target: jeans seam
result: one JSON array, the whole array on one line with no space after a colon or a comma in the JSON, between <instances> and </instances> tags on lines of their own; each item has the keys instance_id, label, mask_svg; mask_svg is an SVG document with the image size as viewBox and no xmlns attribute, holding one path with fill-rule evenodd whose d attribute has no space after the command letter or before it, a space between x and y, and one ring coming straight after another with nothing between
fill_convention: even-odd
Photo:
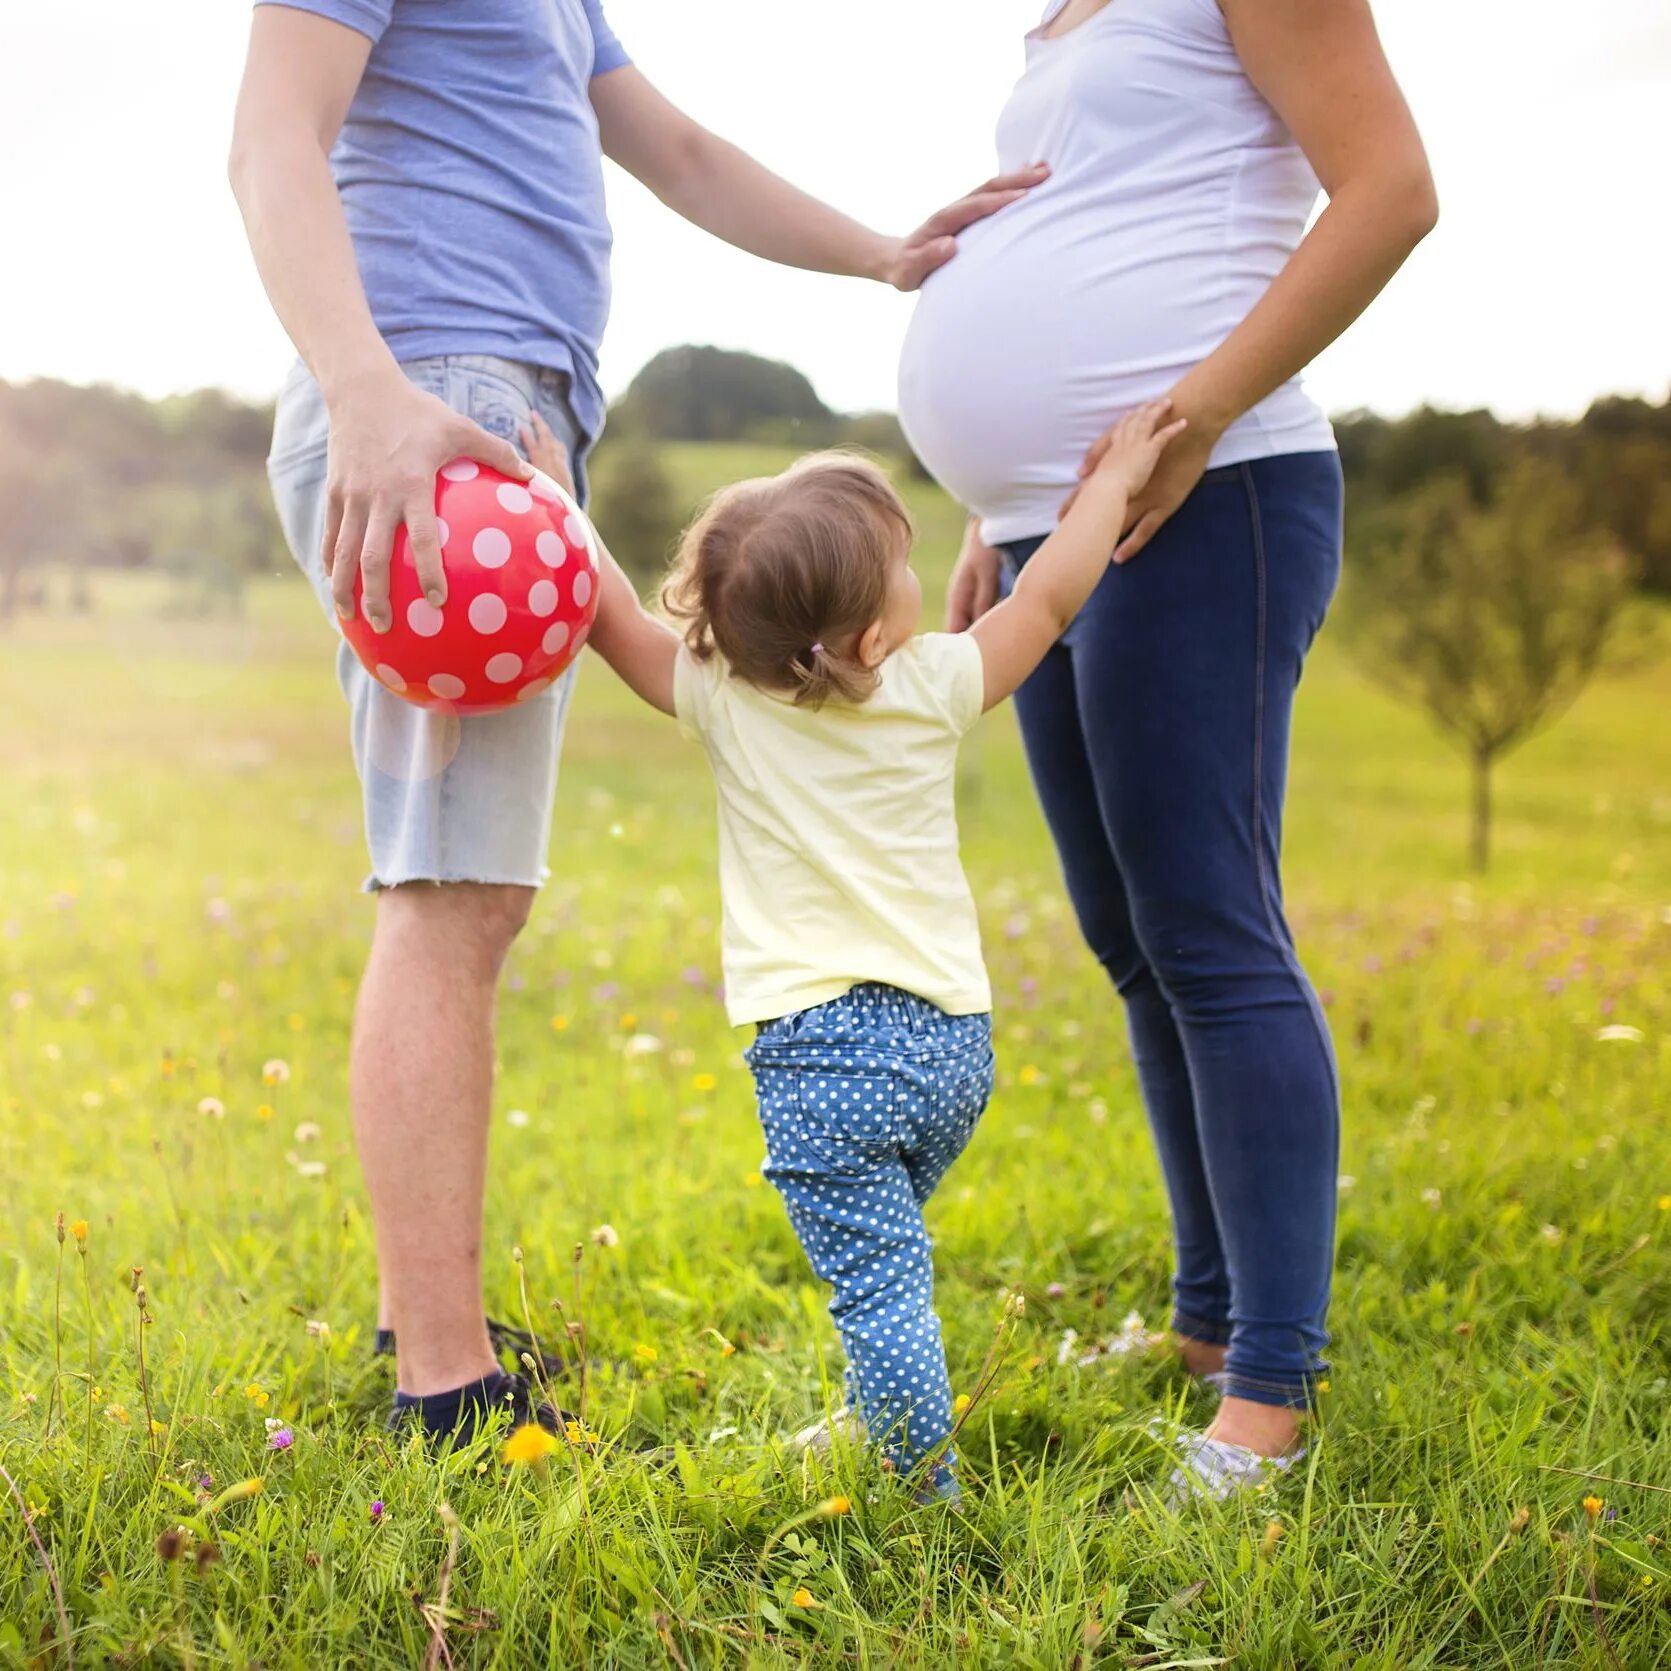
<instances>
[{"instance_id":1,"label":"jeans seam","mask_svg":"<svg viewBox=\"0 0 1671 1671\"><path fill-rule=\"evenodd\" d=\"M1311 1020L1315 1040L1323 1058L1332 1093L1338 1106L1340 1093L1338 1074L1324 1023L1293 945L1282 931L1274 905L1270 873L1263 847L1263 792L1264 720L1268 601L1268 565L1263 534L1262 510L1256 477L1250 463L1240 465L1248 498L1256 587L1256 635L1252 801L1253 825L1251 832L1262 908L1270 931Z\"/></svg>"}]
</instances>

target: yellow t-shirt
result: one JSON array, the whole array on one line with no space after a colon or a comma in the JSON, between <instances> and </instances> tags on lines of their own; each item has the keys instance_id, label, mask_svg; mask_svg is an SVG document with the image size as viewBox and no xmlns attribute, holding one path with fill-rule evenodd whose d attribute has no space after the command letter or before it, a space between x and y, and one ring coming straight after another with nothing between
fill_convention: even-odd
<instances>
[{"instance_id":1,"label":"yellow t-shirt","mask_svg":"<svg viewBox=\"0 0 1671 1671\"><path fill-rule=\"evenodd\" d=\"M681 648L675 677L675 704L681 727L705 746L717 784L726 1007L733 1025L764 1021L832 1000L861 982L885 983L920 996L952 1015L983 1013L992 1006L972 895L960 861L954 795L957 748L983 709L983 671L979 646L969 637L934 633L921 636L886 659L877 690L862 704L802 708L732 677L718 656L703 664Z\"/></svg>"}]
</instances>

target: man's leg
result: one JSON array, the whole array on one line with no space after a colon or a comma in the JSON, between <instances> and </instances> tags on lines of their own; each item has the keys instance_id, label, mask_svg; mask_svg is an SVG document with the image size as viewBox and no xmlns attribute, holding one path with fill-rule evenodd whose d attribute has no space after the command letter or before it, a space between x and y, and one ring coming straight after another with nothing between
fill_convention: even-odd
<instances>
[{"instance_id":1,"label":"man's leg","mask_svg":"<svg viewBox=\"0 0 1671 1671\"><path fill-rule=\"evenodd\" d=\"M534 890L513 886L414 883L381 892L374 940L359 997L350 1067L350 1088L357 1142L375 1218L384 1305L397 1339L398 1387L412 1396L447 1391L483 1378L497 1366L483 1317L481 1241L493 1065L494 992L506 952L528 914Z\"/></svg>"},{"instance_id":2,"label":"man's leg","mask_svg":"<svg viewBox=\"0 0 1671 1671\"><path fill-rule=\"evenodd\" d=\"M410 706L382 688L339 640L338 677L350 708L379 919L359 1001L350 1069L354 1122L370 1191L380 1253L379 1329L399 1332L400 1390L423 1398L473 1384L494 1368L481 1302L482 1205L492 1078L494 990L503 961L543 877L559 751L572 676L504 713L462 718ZM286 537L328 620L335 622L319 554L327 471L328 417L316 386L298 371L281 394L269 472ZM573 457L584 451L555 375L479 357L415 362L403 368L414 381L508 441L537 409ZM445 1428L453 1419L440 1407L423 1418Z\"/></svg>"}]
</instances>

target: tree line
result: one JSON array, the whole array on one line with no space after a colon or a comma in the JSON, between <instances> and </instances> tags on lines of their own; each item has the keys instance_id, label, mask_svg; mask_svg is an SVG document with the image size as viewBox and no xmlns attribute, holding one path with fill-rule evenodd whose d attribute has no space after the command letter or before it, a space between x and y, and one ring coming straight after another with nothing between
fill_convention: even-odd
<instances>
[{"instance_id":1,"label":"tree line","mask_svg":"<svg viewBox=\"0 0 1671 1671\"><path fill-rule=\"evenodd\" d=\"M1649 654L1656 618L1630 604L1639 593L1671 597L1671 402L1607 396L1576 419L1507 423L1489 411L1418 410L1397 419L1359 411L1335 419L1348 490L1347 560L1336 630L1369 676L1420 707L1465 753L1471 774L1471 854L1482 867L1489 853L1492 772L1501 756L1554 718L1607 662ZM19 609L44 600L49 573L68 577L71 606L91 607L86 572L96 568L162 568L176 579L175 610L235 609L243 579L287 564L263 473L272 409L211 390L153 402L118 390L45 381L0 386L0 630ZM682 346L655 356L612 408L610 429L593 462L594 511L622 562L647 586L657 577L691 506L683 502L664 460L667 442L754 442L803 447L861 445L921 475L892 413L840 414L824 404L807 378L792 366L714 347Z\"/></svg>"}]
</instances>

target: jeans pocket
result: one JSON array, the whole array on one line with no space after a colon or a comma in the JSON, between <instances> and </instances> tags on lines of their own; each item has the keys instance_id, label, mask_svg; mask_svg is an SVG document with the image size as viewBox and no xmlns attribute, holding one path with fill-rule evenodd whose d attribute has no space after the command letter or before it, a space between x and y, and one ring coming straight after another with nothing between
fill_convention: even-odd
<instances>
[{"instance_id":1,"label":"jeans pocket","mask_svg":"<svg viewBox=\"0 0 1671 1671\"><path fill-rule=\"evenodd\" d=\"M813 1169L844 1176L855 1176L875 1168L898 1152L902 1096L899 1077L888 1070L802 1069L794 1074L792 1096L794 1137Z\"/></svg>"},{"instance_id":2,"label":"jeans pocket","mask_svg":"<svg viewBox=\"0 0 1671 1671\"><path fill-rule=\"evenodd\" d=\"M533 401L528 391L508 377L474 367L458 367L454 374L463 381L456 389L452 405L489 433L516 445L518 428L526 423L533 408Z\"/></svg>"}]
</instances>

